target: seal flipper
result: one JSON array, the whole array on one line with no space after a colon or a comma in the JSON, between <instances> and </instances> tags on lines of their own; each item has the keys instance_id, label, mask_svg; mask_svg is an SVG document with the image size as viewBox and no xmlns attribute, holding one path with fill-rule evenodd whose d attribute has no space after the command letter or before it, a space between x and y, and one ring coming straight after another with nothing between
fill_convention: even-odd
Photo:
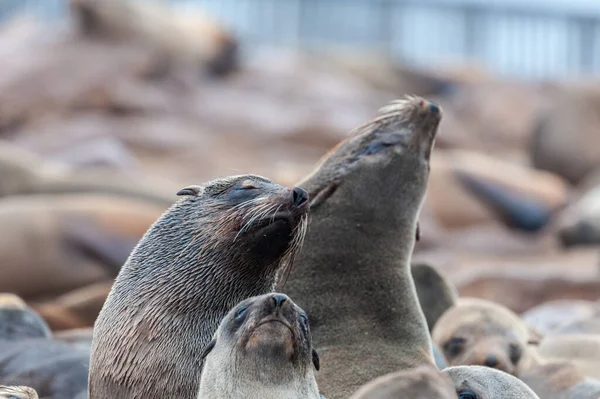
<instances>
[{"instance_id":1,"label":"seal flipper","mask_svg":"<svg viewBox=\"0 0 600 399\"><path fill-rule=\"evenodd\" d=\"M70 249L86 255L91 258L94 258L100 261L110 274L116 276L139 240L139 237L126 236L112 231L108 231L95 222L91 219L83 217L70 217L64 221L65 228L63 232L64 239Z\"/></svg>"},{"instance_id":2,"label":"seal flipper","mask_svg":"<svg viewBox=\"0 0 600 399\"><path fill-rule=\"evenodd\" d=\"M462 171L456 171L455 173L458 179L465 188L481 201L508 227L519 230L529 232L535 232L539 231L547 225L551 219L552 213L544 204L528 197L527 196L509 192L498 184L483 180Z\"/></svg>"}]
</instances>

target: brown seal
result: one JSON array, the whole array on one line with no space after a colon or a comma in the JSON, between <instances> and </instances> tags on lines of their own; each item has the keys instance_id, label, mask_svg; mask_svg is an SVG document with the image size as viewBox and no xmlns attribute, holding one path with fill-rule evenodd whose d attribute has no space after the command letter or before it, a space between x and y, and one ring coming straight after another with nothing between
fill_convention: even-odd
<instances>
[{"instance_id":1,"label":"brown seal","mask_svg":"<svg viewBox=\"0 0 600 399\"><path fill-rule=\"evenodd\" d=\"M313 349L307 315L289 297L280 293L273 293L246 299L231 310L222 321L213 339L205 351L206 356L201 378L199 397L203 399L230 398L261 399L320 399L314 371L319 369L319 360L317 352Z\"/></svg>"},{"instance_id":2,"label":"brown seal","mask_svg":"<svg viewBox=\"0 0 600 399\"><path fill-rule=\"evenodd\" d=\"M435 324L445 311L456 304L458 297L458 293L455 287L440 269L426 263L414 263L411 267L411 273L415 284L419 302L425 316L430 332Z\"/></svg>"},{"instance_id":3,"label":"brown seal","mask_svg":"<svg viewBox=\"0 0 600 399\"><path fill-rule=\"evenodd\" d=\"M569 361L576 365L582 374L588 377L600 379L600 335L590 334L568 334L564 335L546 335L537 348L537 352L540 356L548 361Z\"/></svg>"},{"instance_id":4,"label":"brown seal","mask_svg":"<svg viewBox=\"0 0 600 399\"><path fill-rule=\"evenodd\" d=\"M421 366L417 368L389 374L377 378L360 388L350 399L393 399L400 398L423 399L456 399L456 392L451 380L446 376L440 373L435 367L429 366Z\"/></svg>"},{"instance_id":5,"label":"brown seal","mask_svg":"<svg viewBox=\"0 0 600 399\"><path fill-rule=\"evenodd\" d=\"M50 338L52 334L46 322L18 296L10 293L0 293L0 340L18 340L32 338Z\"/></svg>"},{"instance_id":6,"label":"brown seal","mask_svg":"<svg viewBox=\"0 0 600 399\"><path fill-rule=\"evenodd\" d=\"M166 208L130 198L122 198L107 194L79 193L80 194L17 196L0 199L0 225L4 230L0 235L0 261L2 276L0 283L0 291L14 292L28 301L50 298L93 283L114 279L133 248L148 228Z\"/></svg>"},{"instance_id":7,"label":"brown seal","mask_svg":"<svg viewBox=\"0 0 600 399\"><path fill-rule=\"evenodd\" d=\"M0 365L0 380L5 385L30 387L36 390L42 398L69 398L86 391L89 353L75 350L67 344L53 340L49 328L39 316L32 309L25 305L22 299L12 294L1 294L0 299Z\"/></svg>"},{"instance_id":8,"label":"brown seal","mask_svg":"<svg viewBox=\"0 0 600 399\"><path fill-rule=\"evenodd\" d=\"M347 398L364 384L381 375L425 364L433 364L431 342L425 318L419 304L410 270L411 255L415 242L417 220L425 194L429 171L429 158L442 114L439 106L416 97L393 102L382 109L376 118L356 130L324 157L314 172L298 185L307 189L311 199L311 226L304 245L284 290L291 297L309 314L314 333L315 345L325 366L316 379L324 395L330 399Z\"/></svg>"},{"instance_id":9,"label":"brown seal","mask_svg":"<svg viewBox=\"0 0 600 399\"><path fill-rule=\"evenodd\" d=\"M8 386L0 385L0 399L39 399L37 392L33 388L22 386Z\"/></svg>"},{"instance_id":10,"label":"brown seal","mask_svg":"<svg viewBox=\"0 0 600 399\"><path fill-rule=\"evenodd\" d=\"M120 272L94 326L90 371L89 399L119 397L152 399L164 397L165 392L182 399L195 399L198 392L202 361L202 350L211 340L221 320L229 310L243 299L272 291L280 271L290 267L306 231L308 215L308 194L301 188L286 188L256 175L240 175L212 181L202 186L189 186L178 193L184 197L163 214L151 227L133 251Z\"/></svg>"},{"instance_id":11,"label":"brown seal","mask_svg":"<svg viewBox=\"0 0 600 399\"><path fill-rule=\"evenodd\" d=\"M122 41L128 41L143 45L153 50L171 67L182 64L198 67L217 76L223 76L235 70L238 64L238 43L235 37L218 23L199 11L192 12L188 9L179 11L154 2L117 0L70 0L71 9L81 32L85 36Z\"/></svg>"},{"instance_id":12,"label":"brown seal","mask_svg":"<svg viewBox=\"0 0 600 399\"><path fill-rule=\"evenodd\" d=\"M539 364L539 360L535 353L529 345L540 338L515 314L503 306L480 299L470 298L460 298L457 304L444 313L435 326L432 333L433 340L442 350L450 366L467 365L479 365L495 368L517 376L524 371Z\"/></svg>"},{"instance_id":13,"label":"brown seal","mask_svg":"<svg viewBox=\"0 0 600 399\"><path fill-rule=\"evenodd\" d=\"M600 380L584 377L576 365L568 362L551 362L532 369L519 378L528 385L540 398L547 399L596 399L600 398Z\"/></svg>"},{"instance_id":14,"label":"brown seal","mask_svg":"<svg viewBox=\"0 0 600 399\"><path fill-rule=\"evenodd\" d=\"M498 398L507 399L540 399L528 386L517 378L503 371L483 366L454 366L444 370L441 372L451 378L454 384L459 399L494 399Z\"/></svg>"}]
</instances>

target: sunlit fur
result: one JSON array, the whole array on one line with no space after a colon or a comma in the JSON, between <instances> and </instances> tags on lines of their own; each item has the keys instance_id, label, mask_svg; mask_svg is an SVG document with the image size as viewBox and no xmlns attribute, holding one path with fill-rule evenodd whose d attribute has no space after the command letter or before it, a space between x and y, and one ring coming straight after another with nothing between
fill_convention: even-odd
<instances>
[{"instance_id":1,"label":"sunlit fur","mask_svg":"<svg viewBox=\"0 0 600 399\"><path fill-rule=\"evenodd\" d=\"M242 175L216 180L186 191L185 195L154 223L133 251L120 273L95 324L90 367L90 398L120 397L149 399L163 397L165 392L174 397L192 399L197 395L202 364L200 357L203 347L209 343L221 320L230 309L243 299L272 291L280 273L290 268L301 245L308 221L308 202L299 208L292 205L292 189L279 186L260 176ZM282 222L277 214L285 214L291 218L288 223ZM253 190L243 191L242 185L256 186Z\"/></svg>"}]
</instances>

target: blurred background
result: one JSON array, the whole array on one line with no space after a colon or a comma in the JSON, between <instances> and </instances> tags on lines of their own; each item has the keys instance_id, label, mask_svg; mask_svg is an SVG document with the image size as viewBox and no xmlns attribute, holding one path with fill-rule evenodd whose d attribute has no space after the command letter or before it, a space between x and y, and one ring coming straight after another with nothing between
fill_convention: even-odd
<instances>
[{"instance_id":1,"label":"blurred background","mask_svg":"<svg viewBox=\"0 0 600 399\"><path fill-rule=\"evenodd\" d=\"M17 293L38 310L56 331L91 326L121 265L151 223L175 200L178 189L225 175L256 172L284 185L293 185L313 169L320 157L391 100L417 94L442 105L444 116L434 150L428 192L420 218L420 237L413 260L433 263L447 272L462 294L495 300L520 313L544 302L560 299L598 300L600 283L600 3L590 0L237 0L110 0L0 0L0 230L0 291Z\"/></svg>"}]
</instances>

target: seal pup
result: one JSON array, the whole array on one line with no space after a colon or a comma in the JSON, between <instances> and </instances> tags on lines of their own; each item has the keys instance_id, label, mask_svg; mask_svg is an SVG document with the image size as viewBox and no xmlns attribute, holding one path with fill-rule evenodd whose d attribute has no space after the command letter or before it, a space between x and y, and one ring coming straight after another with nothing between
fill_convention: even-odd
<instances>
[{"instance_id":1,"label":"seal pup","mask_svg":"<svg viewBox=\"0 0 600 399\"><path fill-rule=\"evenodd\" d=\"M452 382L448 377L433 367L429 366L421 366L414 369L388 374L377 378L361 387L350 399L393 399L400 398L423 399L456 399L457 395Z\"/></svg>"},{"instance_id":2,"label":"seal pup","mask_svg":"<svg viewBox=\"0 0 600 399\"><path fill-rule=\"evenodd\" d=\"M87 384L88 360L89 354L75 350L70 346L52 339L50 330L43 320L17 296L10 294L0 294L0 365L0 380L4 385L32 387L44 398L69 398L86 389Z\"/></svg>"},{"instance_id":3,"label":"seal pup","mask_svg":"<svg viewBox=\"0 0 600 399\"><path fill-rule=\"evenodd\" d=\"M221 322L213 340L207 347L205 361L201 377L199 399L222 399L226 398L253 399L320 399L314 371L319 369L319 360L317 352L313 349L307 315L289 297L280 293L272 293L244 300L230 311Z\"/></svg>"},{"instance_id":4,"label":"seal pup","mask_svg":"<svg viewBox=\"0 0 600 399\"><path fill-rule=\"evenodd\" d=\"M569 334L551 335L545 336L535 351L543 358L549 361L568 361L576 365L583 375L594 378L600 379L600 335L590 334L575 334Z\"/></svg>"},{"instance_id":5,"label":"seal pup","mask_svg":"<svg viewBox=\"0 0 600 399\"><path fill-rule=\"evenodd\" d=\"M308 193L299 187L286 188L257 175L239 175L211 181L201 186L189 186L178 192L182 197L155 222L140 241L121 270L94 325L89 381L89 399L121 397L145 399L162 398L165 391L180 399L193 399L197 397L202 366L202 350L211 340L223 317L241 300L273 291L280 271L285 274L301 244L307 227L309 211Z\"/></svg>"},{"instance_id":6,"label":"seal pup","mask_svg":"<svg viewBox=\"0 0 600 399\"><path fill-rule=\"evenodd\" d=\"M426 190L429 171L429 160L442 112L437 105L418 97L410 97L386 105L373 120L358 128L324 157L313 173L298 185L308 190L311 201L311 226L304 245L284 290L309 314L315 345L326 367L316 377L322 393L330 399L347 398L364 384L381 375L425 364L433 364L432 348L426 320L420 307L410 269L411 256L415 242L417 221Z\"/></svg>"},{"instance_id":7,"label":"seal pup","mask_svg":"<svg viewBox=\"0 0 600 399\"><path fill-rule=\"evenodd\" d=\"M39 399L37 392L33 388L22 386L8 386L0 385L0 399Z\"/></svg>"},{"instance_id":8,"label":"seal pup","mask_svg":"<svg viewBox=\"0 0 600 399\"><path fill-rule=\"evenodd\" d=\"M547 399L596 399L600 398L600 380L586 377L578 370L577 366L569 362L551 362L532 369L519 378L528 385L540 398Z\"/></svg>"},{"instance_id":9,"label":"seal pup","mask_svg":"<svg viewBox=\"0 0 600 399\"><path fill-rule=\"evenodd\" d=\"M539 359L535 352L529 345L539 341L541 337L530 328L515 314L505 307L491 302L474 298L460 298L457 304L444 313L436 324L432 333L432 339L442 350L450 366L467 365L479 365L495 368L517 376L524 371L539 364Z\"/></svg>"},{"instance_id":10,"label":"seal pup","mask_svg":"<svg viewBox=\"0 0 600 399\"><path fill-rule=\"evenodd\" d=\"M442 373L450 377L454 384L459 399L540 399L528 386L517 378L503 371L483 366L455 366L443 370Z\"/></svg>"}]
</instances>

